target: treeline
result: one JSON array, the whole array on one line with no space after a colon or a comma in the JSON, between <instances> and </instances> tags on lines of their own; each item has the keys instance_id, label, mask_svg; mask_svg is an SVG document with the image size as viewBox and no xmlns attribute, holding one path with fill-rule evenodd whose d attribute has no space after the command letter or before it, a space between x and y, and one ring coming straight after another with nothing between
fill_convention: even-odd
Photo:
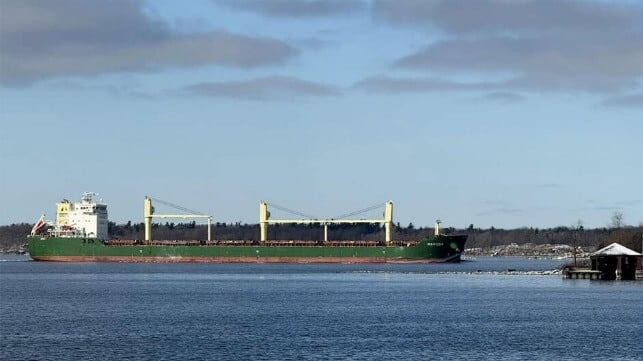
<instances>
[{"instance_id":1,"label":"treeline","mask_svg":"<svg viewBox=\"0 0 643 361\"><path fill-rule=\"evenodd\" d=\"M0 251L17 251L22 245L26 243L26 237L32 229L33 224L23 223L18 223L20 224L15 224L0 226Z\"/></svg>"},{"instance_id":2,"label":"treeline","mask_svg":"<svg viewBox=\"0 0 643 361\"><path fill-rule=\"evenodd\" d=\"M488 248L502 245L531 243L536 244L575 244L589 250L596 249L615 242L620 243L629 248L641 252L643 226L635 227L622 226L609 228L581 229L570 227L559 227L546 229L530 228L508 229L481 229L471 226L466 229L442 228L441 232L449 234L469 234L467 248ZM153 238L173 240L202 240L207 238L207 226L195 222L181 223L153 223ZM385 241L384 227L376 224L343 224L328 226L328 240L366 240ZM268 239L273 240L319 240L324 238L323 226L317 225L281 224L268 226ZM212 239L227 240L260 240L259 226L255 224L229 223L214 223L212 227ZM0 250L13 251L25 244L25 237L30 232L32 224L21 223L0 227ZM117 224L109 221L108 230L110 237L120 239L144 239L144 223L135 223ZM405 227L398 224L394 226L393 235L394 240L417 240L433 234L433 228L425 227L415 227L411 224Z\"/></svg>"},{"instance_id":3,"label":"treeline","mask_svg":"<svg viewBox=\"0 0 643 361\"><path fill-rule=\"evenodd\" d=\"M625 226L618 228L578 229L566 227L559 227L547 229L525 228L507 230L503 229L474 229L470 228L464 231L470 235L467 244L467 248L488 248L501 245L508 245L512 243L521 244L531 243L536 244L563 244L580 246L587 250L598 249L615 242L619 243L633 250L641 252L642 248L642 242L643 227L631 227Z\"/></svg>"}]
</instances>

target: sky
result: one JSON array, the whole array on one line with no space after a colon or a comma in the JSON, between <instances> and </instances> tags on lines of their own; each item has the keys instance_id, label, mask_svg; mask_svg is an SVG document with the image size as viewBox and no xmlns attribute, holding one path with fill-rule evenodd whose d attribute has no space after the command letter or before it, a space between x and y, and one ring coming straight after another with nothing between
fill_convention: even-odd
<instances>
[{"instance_id":1,"label":"sky","mask_svg":"<svg viewBox=\"0 0 643 361\"><path fill-rule=\"evenodd\" d=\"M0 0L0 224L36 221L41 214L55 217L55 202L65 199L78 200L84 191L96 192L108 205L112 222L141 222L145 195L214 216L215 221L257 223L259 200L320 218L331 218L393 200L395 223L431 226L436 218L451 227L507 228L572 226L580 222L587 228L608 226L614 212L621 212L626 225L643 224L643 3L638 1L558 0L350 0L306 1L214 0L172 1ZM382 207L356 217L381 218ZM292 216L269 206L274 219ZM157 213L175 212L157 203Z\"/></svg>"}]
</instances>

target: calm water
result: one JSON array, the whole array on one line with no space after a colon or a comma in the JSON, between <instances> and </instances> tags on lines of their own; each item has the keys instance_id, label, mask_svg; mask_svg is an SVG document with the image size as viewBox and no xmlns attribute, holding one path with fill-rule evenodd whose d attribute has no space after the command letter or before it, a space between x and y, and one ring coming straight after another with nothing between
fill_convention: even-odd
<instances>
[{"instance_id":1,"label":"calm water","mask_svg":"<svg viewBox=\"0 0 643 361\"><path fill-rule=\"evenodd\" d=\"M561 261L485 258L453 265L288 265L164 264L0 262L0 360L132 359L185 360L215 359L222 360L313 360L317 359L394 360L464 359L469 360L562 360L590 359L643 360L643 282L606 282L582 280L562 280L560 276L510 275L494 272L512 269L527 271L554 269ZM7 257L15 262L25 257Z\"/></svg>"}]
</instances>

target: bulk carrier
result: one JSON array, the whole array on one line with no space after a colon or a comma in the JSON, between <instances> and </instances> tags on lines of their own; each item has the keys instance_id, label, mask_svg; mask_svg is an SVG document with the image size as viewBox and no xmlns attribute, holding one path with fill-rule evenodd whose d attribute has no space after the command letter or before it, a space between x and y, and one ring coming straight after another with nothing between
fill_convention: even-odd
<instances>
[{"instance_id":1,"label":"bulk carrier","mask_svg":"<svg viewBox=\"0 0 643 361\"><path fill-rule=\"evenodd\" d=\"M393 202L385 202L384 219L299 219L295 220L271 219L267 202L260 202L259 240L211 240L211 216L200 214L156 214L152 203L152 198L144 197L145 240L127 240L110 238L108 234L108 219L107 204L93 199L96 193L86 192L77 204L66 200L56 204L56 221L45 221L43 215L33 227L28 239L28 250L32 259L40 261L95 262L234 262L259 263L378 263L423 262L459 262L467 237L466 235L444 235L439 232L439 220L436 224L434 235L417 241L393 241L391 235L393 224ZM208 240L152 240L152 218L206 218L208 222ZM352 241L334 241L328 239L328 225L345 223L383 223L385 232L385 241L356 240ZM317 241L268 240L268 225L284 223L316 223L324 226L324 239Z\"/></svg>"}]
</instances>

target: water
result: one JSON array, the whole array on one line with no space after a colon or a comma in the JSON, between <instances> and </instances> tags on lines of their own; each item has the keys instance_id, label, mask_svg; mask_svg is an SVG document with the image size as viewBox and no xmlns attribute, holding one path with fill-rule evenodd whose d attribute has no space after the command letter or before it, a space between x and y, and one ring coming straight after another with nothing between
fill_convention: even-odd
<instances>
[{"instance_id":1,"label":"water","mask_svg":"<svg viewBox=\"0 0 643 361\"><path fill-rule=\"evenodd\" d=\"M483 258L458 264L346 265L200 264L54 263L22 262L25 257L5 257L0 267L0 360L137 359L180 360L345 360L452 360L565 360L588 359L643 360L643 282L608 282L581 280L562 280L560 276L504 274L507 269L522 271L553 269L563 261L514 258Z\"/></svg>"}]
</instances>

